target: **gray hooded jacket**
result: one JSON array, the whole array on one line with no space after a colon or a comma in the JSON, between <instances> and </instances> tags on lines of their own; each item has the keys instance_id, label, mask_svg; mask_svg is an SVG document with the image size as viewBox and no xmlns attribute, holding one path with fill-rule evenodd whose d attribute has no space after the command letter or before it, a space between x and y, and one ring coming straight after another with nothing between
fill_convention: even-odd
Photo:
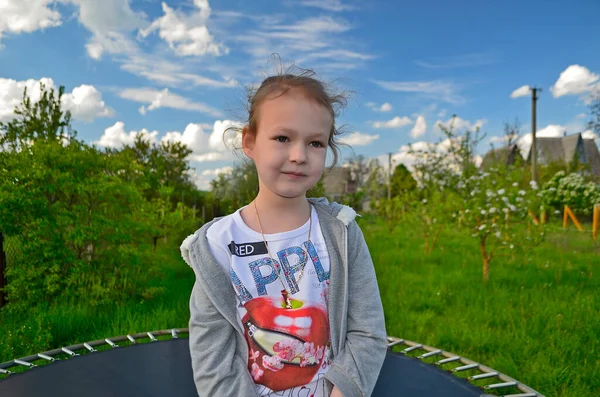
<instances>
[{"instance_id":1,"label":"gray hooded jacket","mask_svg":"<svg viewBox=\"0 0 600 397\"><path fill-rule=\"evenodd\" d=\"M385 357L387 345L383 310L372 260L362 232L355 220L356 213L349 207L319 199L310 198L309 202L315 207L330 257L330 273L328 310L333 357L333 361L325 376L330 391L335 384L346 397L363 397L371 395ZM195 385L200 396L221 397L258 397L254 382L248 370L248 347L236 316L236 295L229 277L211 253L206 236L207 230L219 217L201 227L197 232L185 239L181 246L182 256L195 273L196 277L190 300L189 342Z\"/></svg>"}]
</instances>

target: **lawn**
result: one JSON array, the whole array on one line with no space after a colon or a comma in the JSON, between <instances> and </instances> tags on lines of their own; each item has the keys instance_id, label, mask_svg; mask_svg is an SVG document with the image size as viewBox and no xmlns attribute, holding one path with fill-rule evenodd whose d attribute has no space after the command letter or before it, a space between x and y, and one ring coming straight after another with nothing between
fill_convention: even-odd
<instances>
[{"instance_id":1,"label":"lawn","mask_svg":"<svg viewBox=\"0 0 600 397\"><path fill-rule=\"evenodd\" d=\"M423 240L418 232L418 225L403 224L390 235L383 223L374 218L366 217L360 220L375 264L385 311L388 334L444 349L484 364L515 378L548 396L593 396L600 388L600 316L598 271L600 267L600 247L593 242L589 233L582 233L572 229L565 231L553 224L544 243L521 256L496 258L491 262L490 281L483 282L479 249L475 240L449 227L443 231L436 249L428 256L423 249ZM114 336L151 330L187 327L189 294L194 280L192 271L181 259L176 245L160 247L157 252L162 264L162 278L153 281L156 287L164 287L164 293L152 299L124 302L106 307L88 307L73 303L43 304L25 316L0 313L0 362L57 347Z\"/></svg>"}]
</instances>

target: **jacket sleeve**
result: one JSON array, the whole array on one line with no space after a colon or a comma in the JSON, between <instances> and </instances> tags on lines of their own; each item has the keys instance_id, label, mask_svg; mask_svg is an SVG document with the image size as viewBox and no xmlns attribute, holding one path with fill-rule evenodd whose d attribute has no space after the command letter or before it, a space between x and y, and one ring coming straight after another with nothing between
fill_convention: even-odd
<instances>
[{"instance_id":1,"label":"jacket sleeve","mask_svg":"<svg viewBox=\"0 0 600 397\"><path fill-rule=\"evenodd\" d=\"M189 344L194 380L199 397L222 396L227 397L231 396L258 397L255 386L247 367L246 361L237 347L243 338L227 320L219 312L209 298L201 282L196 280L192 290L190 301Z\"/></svg>"},{"instance_id":2,"label":"jacket sleeve","mask_svg":"<svg viewBox=\"0 0 600 397\"><path fill-rule=\"evenodd\" d=\"M372 259L362 232L356 222L352 221L348 227L348 292L347 333L344 348L339 351L326 375L327 379L337 386L345 397L363 397L370 396L374 388L384 361L387 349L387 342L383 309Z\"/></svg>"}]
</instances>

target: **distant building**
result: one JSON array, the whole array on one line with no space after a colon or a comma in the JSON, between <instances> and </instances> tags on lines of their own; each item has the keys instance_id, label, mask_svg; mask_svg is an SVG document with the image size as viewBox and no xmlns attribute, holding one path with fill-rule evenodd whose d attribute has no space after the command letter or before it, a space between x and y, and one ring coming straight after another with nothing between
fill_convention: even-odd
<instances>
[{"instance_id":1,"label":"distant building","mask_svg":"<svg viewBox=\"0 0 600 397\"><path fill-rule=\"evenodd\" d=\"M521 156L519 150L518 146L516 144L512 144L512 145L499 148L488 151L483 158L481 164L479 168L486 169L495 165L510 165L515 164L516 160Z\"/></svg>"},{"instance_id":2,"label":"distant building","mask_svg":"<svg viewBox=\"0 0 600 397\"><path fill-rule=\"evenodd\" d=\"M595 177L600 178L600 153L594 139L584 139L581 133L571 135L562 137L536 137L536 144L537 160L538 164L557 164L568 166L576 163L589 165L590 171ZM519 158L520 154L518 146L516 144L489 151L483 158L481 166L482 169L488 168L494 164L513 165ZM530 147L524 160L529 164L531 161L531 147Z\"/></svg>"},{"instance_id":3,"label":"distant building","mask_svg":"<svg viewBox=\"0 0 600 397\"><path fill-rule=\"evenodd\" d=\"M577 133L569 136L549 138L536 138L537 160L539 164L546 164L557 163L567 166L576 163L576 162L590 166L590 172L597 177L600 177L600 153L594 139L583 139L581 133ZM527 163L531 163L531 147L527 154L526 159Z\"/></svg>"},{"instance_id":4,"label":"distant building","mask_svg":"<svg viewBox=\"0 0 600 397\"><path fill-rule=\"evenodd\" d=\"M326 195L334 200L338 199L344 195L350 193L355 193L357 190L357 182L354 174L350 168L344 167L335 167L330 171L326 170L324 180L323 182Z\"/></svg>"}]
</instances>

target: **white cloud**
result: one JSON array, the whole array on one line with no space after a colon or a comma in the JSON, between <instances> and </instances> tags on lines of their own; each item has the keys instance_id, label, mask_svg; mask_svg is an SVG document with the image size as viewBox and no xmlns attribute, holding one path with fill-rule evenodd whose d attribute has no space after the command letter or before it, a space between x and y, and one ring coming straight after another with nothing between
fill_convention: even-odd
<instances>
[{"instance_id":1,"label":"white cloud","mask_svg":"<svg viewBox=\"0 0 600 397\"><path fill-rule=\"evenodd\" d=\"M140 103L145 103L149 106L143 106L139 109L141 114L163 107L192 111L196 111L213 116L217 117L221 115L220 111L206 104L198 102L194 102L186 98L171 92L166 88L161 91L149 88L129 88L119 92L120 97Z\"/></svg>"},{"instance_id":2,"label":"white cloud","mask_svg":"<svg viewBox=\"0 0 600 397\"><path fill-rule=\"evenodd\" d=\"M21 33L30 32L42 29L54 27L61 25L61 13L50 7L55 0L2 0L0 3L0 40L5 32L17 34Z\"/></svg>"},{"instance_id":3,"label":"white cloud","mask_svg":"<svg viewBox=\"0 0 600 397\"><path fill-rule=\"evenodd\" d=\"M183 133L175 131L171 132L167 132L161 141L182 142L192 150L190 160L197 162L207 162L221 160L234 160L234 153L232 149L240 147L240 135L231 130L225 135L225 131L231 127L241 127L241 123L229 120L217 120L212 126L212 132L205 132L203 125L199 124L191 123L187 125Z\"/></svg>"},{"instance_id":4,"label":"white cloud","mask_svg":"<svg viewBox=\"0 0 600 397\"><path fill-rule=\"evenodd\" d=\"M87 52L90 57L96 60L100 60L105 52L112 54L116 54L131 53L135 52L137 48L135 43L124 34L119 32L108 32L100 34L94 35L86 45Z\"/></svg>"},{"instance_id":5,"label":"white cloud","mask_svg":"<svg viewBox=\"0 0 600 397\"><path fill-rule=\"evenodd\" d=\"M498 143L502 145L504 145L508 142L509 138L508 136L504 135L500 136L492 136L489 138L489 142L492 143Z\"/></svg>"},{"instance_id":6,"label":"white cloud","mask_svg":"<svg viewBox=\"0 0 600 397\"><path fill-rule=\"evenodd\" d=\"M392 105L386 102L387 103L382 104L380 108L379 107L379 111L384 112L388 112L392 110Z\"/></svg>"},{"instance_id":7,"label":"white cloud","mask_svg":"<svg viewBox=\"0 0 600 397\"><path fill-rule=\"evenodd\" d=\"M593 93L600 93L600 76L591 72L590 70L585 67L575 64L567 67L560 75L557 81L550 89L550 90L555 98L565 95L575 95Z\"/></svg>"},{"instance_id":8,"label":"white cloud","mask_svg":"<svg viewBox=\"0 0 600 397\"><path fill-rule=\"evenodd\" d=\"M442 118L446 116L447 112L447 110L445 109L441 109L443 110L440 110L437 116L440 118Z\"/></svg>"},{"instance_id":9,"label":"white cloud","mask_svg":"<svg viewBox=\"0 0 600 397\"><path fill-rule=\"evenodd\" d=\"M422 135L426 132L427 126L425 119L422 115L419 115L416 120L413 128L410 133L413 138L416 138Z\"/></svg>"},{"instance_id":10,"label":"white cloud","mask_svg":"<svg viewBox=\"0 0 600 397\"><path fill-rule=\"evenodd\" d=\"M84 84L74 88L71 93L64 93L61 99L63 110L67 110L71 111L73 119L78 120L92 121L96 118L101 117L110 117L114 115L114 111L106 105L102 98L102 94L93 86ZM10 79L0 78L0 121L7 121L11 120L15 117L14 108L22 102L23 92L27 88L28 96L33 102L39 101L41 95L40 88L40 83L43 83L47 90L52 88L57 94L58 90L51 78L31 79L20 81Z\"/></svg>"},{"instance_id":11,"label":"white cloud","mask_svg":"<svg viewBox=\"0 0 600 397\"><path fill-rule=\"evenodd\" d=\"M106 106L102 99L102 95L94 86L88 85L82 85L73 89L72 93L64 94L62 98L62 102L65 110L70 110L72 114L73 118L92 122L96 117L110 117L114 116L114 110Z\"/></svg>"},{"instance_id":12,"label":"white cloud","mask_svg":"<svg viewBox=\"0 0 600 397\"><path fill-rule=\"evenodd\" d=\"M209 54L217 56L229 53L228 48L222 44L216 43L213 37L208 30L206 23L211 11L208 0L194 0L194 5L198 8L188 16L179 11L172 9L164 1L162 4L163 16L155 20L148 28L140 30L140 35L145 38L158 29L159 35L177 55L184 56L199 56Z\"/></svg>"},{"instance_id":13,"label":"white cloud","mask_svg":"<svg viewBox=\"0 0 600 397\"><path fill-rule=\"evenodd\" d=\"M199 172L194 169L192 169L190 173L190 177L193 183L201 190L211 190L210 182L216 178L221 174L229 175L233 171L233 167L229 166L213 169L209 169Z\"/></svg>"},{"instance_id":14,"label":"white cloud","mask_svg":"<svg viewBox=\"0 0 600 397\"><path fill-rule=\"evenodd\" d=\"M451 82L441 81L407 81L403 82L389 81L373 80L373 82L386 90L400 92L411 92L418 93L427 97L454 104L460 104L465 102L465 99L457 93L461 88L456 84Z\"/></svg>"},{"instance_id":15,"label":"white cloud","mask_svg":"<svg viewBox=\"0 0 600 397\"><path fill-rule=\"evenodd\" d=\"M105 129L104 133L99 140L93 143L103 147L114 148L119 148L125 145L133 145L135 137L138 133L145 135L143 136L152 143L157 143L157 139L158 131L155 130L150 132L146 128L139 131L131 131L127 132L125 129L125 125L122 121L118 121L112 126Z\"/></svg>"},{"instance_id":16,"label":"white cloud","mask_svg":"<svg viewBox=\"0 0 600 397\"><path fill-rule=\"evenodd\" d=\"M412 120L406 116L401 117L397 116L392 119L388 121L380 122L382 121L377 121L372 124L373 128L399 128L407 125L412 123Z\"/></svg>"},{"instance_id":17,"label":"white cloud","mask_svg":"<svg viewBox=\"0 0 600 397\"><path fill-rule=\"evenodd\" d=\"M524 85L516 89L511 93L510 98L516 98L520 97L527 96L530 94L531 88L529 85Z\"/></svg>"},{"instance_id":18,"label":"white cloud","mask_svg":"<svg viewBox=\"0 0 600 397\"><path fill-rule=\"evenodd\" d=\"M351 10L355 8L350 5L344 4L339 0L302 0L301 3L302 5L320 8L329 11L339 12L342 11Z\"/></svg>"},{"instance_id":19,"label":"white cloud","mask_svg":"<svg viewBox=\"0 0 600 397\"><path fill-rule=\"evenodd\" d=\"M175 131L171 132L167 132L161 141L180 142L186 145L193 152L190 156L190 160L195 161L206 161L210 156L214 160L220 159L221 155L222 154L213 152L209 144L210 134L205 132L201 125L192 123L189 123L186 127L183 133Z\"/></svg>"},{"instance_id":20,"label":"white cloud","mask_svg":"<svg viewBox=\"0 0 600 397\"><path fill-rule=\"evenodd\" d=\"M378 108L378 111L383 112L388 112L392 110L392 106L391 104L386 102L387 103L382 104L381 107Z\"/></svg>"},{"instance_id":21,"label":"white cloud","mask_svg":"<svg viewBox=\"0 0 600 397\"><path fill-rule=\"evenodd\" d=\"M587 114L585 113L581 113L576 116L577 119L586 118L587 116Z\"/></svg>"},{"instance_id":22,"label":"white cloud","mask_svg":"<svg viewBox=\"0 0 600 397\"><path fill-rule=\"evenodd\" d=\"M134 41L129 38L128 33L144 27L148 25L145 15L140 12L136 12L131 9L129 0L105 0L101 1L91 0L59 0L60 2L75 5L78 9L77 15L80 23L94 35L86 45L88 55L94 59L100 59L105 51L110 54L130 54L136 51L137 45Z\"/></svg>"},{"instance_id":23,"label":"white cloud","mask_svg":"<svg viewBox=\"0 0 600 397\"><path fill-rule=\"evenodd\" d=\"M263 69L265 61L271 58L273 53L278 53L283 60L292 59L296 65L309 65L323 73L327 71L334 71L339 72L340 69L352 69L373 58L371 55L353 50L358 47L356 40L351 41L342 34L352 29L352 25L342 18L335 18L328 16L318 16L297 20L290 20L274 16L269 19L264 19L252 26L234 38L237 42L241 44L244 51L251 56L257 66ZM275 67L279 66L276 62Z\"/></svg>"},{"instance_id":24,"label":"white cloud","mask_svg":"<svg viewBox=\"0 0 600 397\"><path fill-rule=\"evenodd\" d=\"M448 129L453 128L455 131L468 130L472 131L479 128L480 129L487 121L487 119L479 119L474 122L467 120L461 118L457 116L458 117L452 117L445 121L437 120L435 124L436 131L441 132L440 125Z\"/></svg>"},{"instance_id":25,"label":"white cloud","mask_svg":"<svg viewBox=\"0 0 600 397\"><path fill-rule=\"evenodd\" d=\"M340 138L340 142L352 146L365 146L369 145L379 138L379 135L374 135L366 134L358 132L354 132Z\"/></svg>"},{"instance_id":26,"label":"white cloud","mask_svg":"<svg viewBox=\"0 0 600 397\"><path fill-rule=\"evenodd\" d=\"M202 86L217 88L228 88L237 87L239 84L235 79L229 76L225 76L222 80L213 79L189 72L184 64L180 62L170 62L162 57L138 53L128 57L123 63L121 68L131 73L141 76L159 84L171 87L179 87Z\"/></svg>"},{"instance_id":27,"label":"white cloud","mask_svg":"<svg viewBox=\"0 0 600 397\"><path fill-rule=\"evenodd\" d=\"M582 138L585 139L592 139L596 140L600 138L600 136L592 131L593 130L588 129L582 133Z\"/></svg>"},{"instance_id":28,"label":"white cloud","mask_svg":"<svg viewBox=\"0 0 600 397\"><path fill-rule=\"evenodd\" d=\"M378 105L374 102L369 102L365 103L365 105L375 112L388 112L392 110L393 108L391 104L386 102L381 105Z\"/></svg>"}]
</instances>

